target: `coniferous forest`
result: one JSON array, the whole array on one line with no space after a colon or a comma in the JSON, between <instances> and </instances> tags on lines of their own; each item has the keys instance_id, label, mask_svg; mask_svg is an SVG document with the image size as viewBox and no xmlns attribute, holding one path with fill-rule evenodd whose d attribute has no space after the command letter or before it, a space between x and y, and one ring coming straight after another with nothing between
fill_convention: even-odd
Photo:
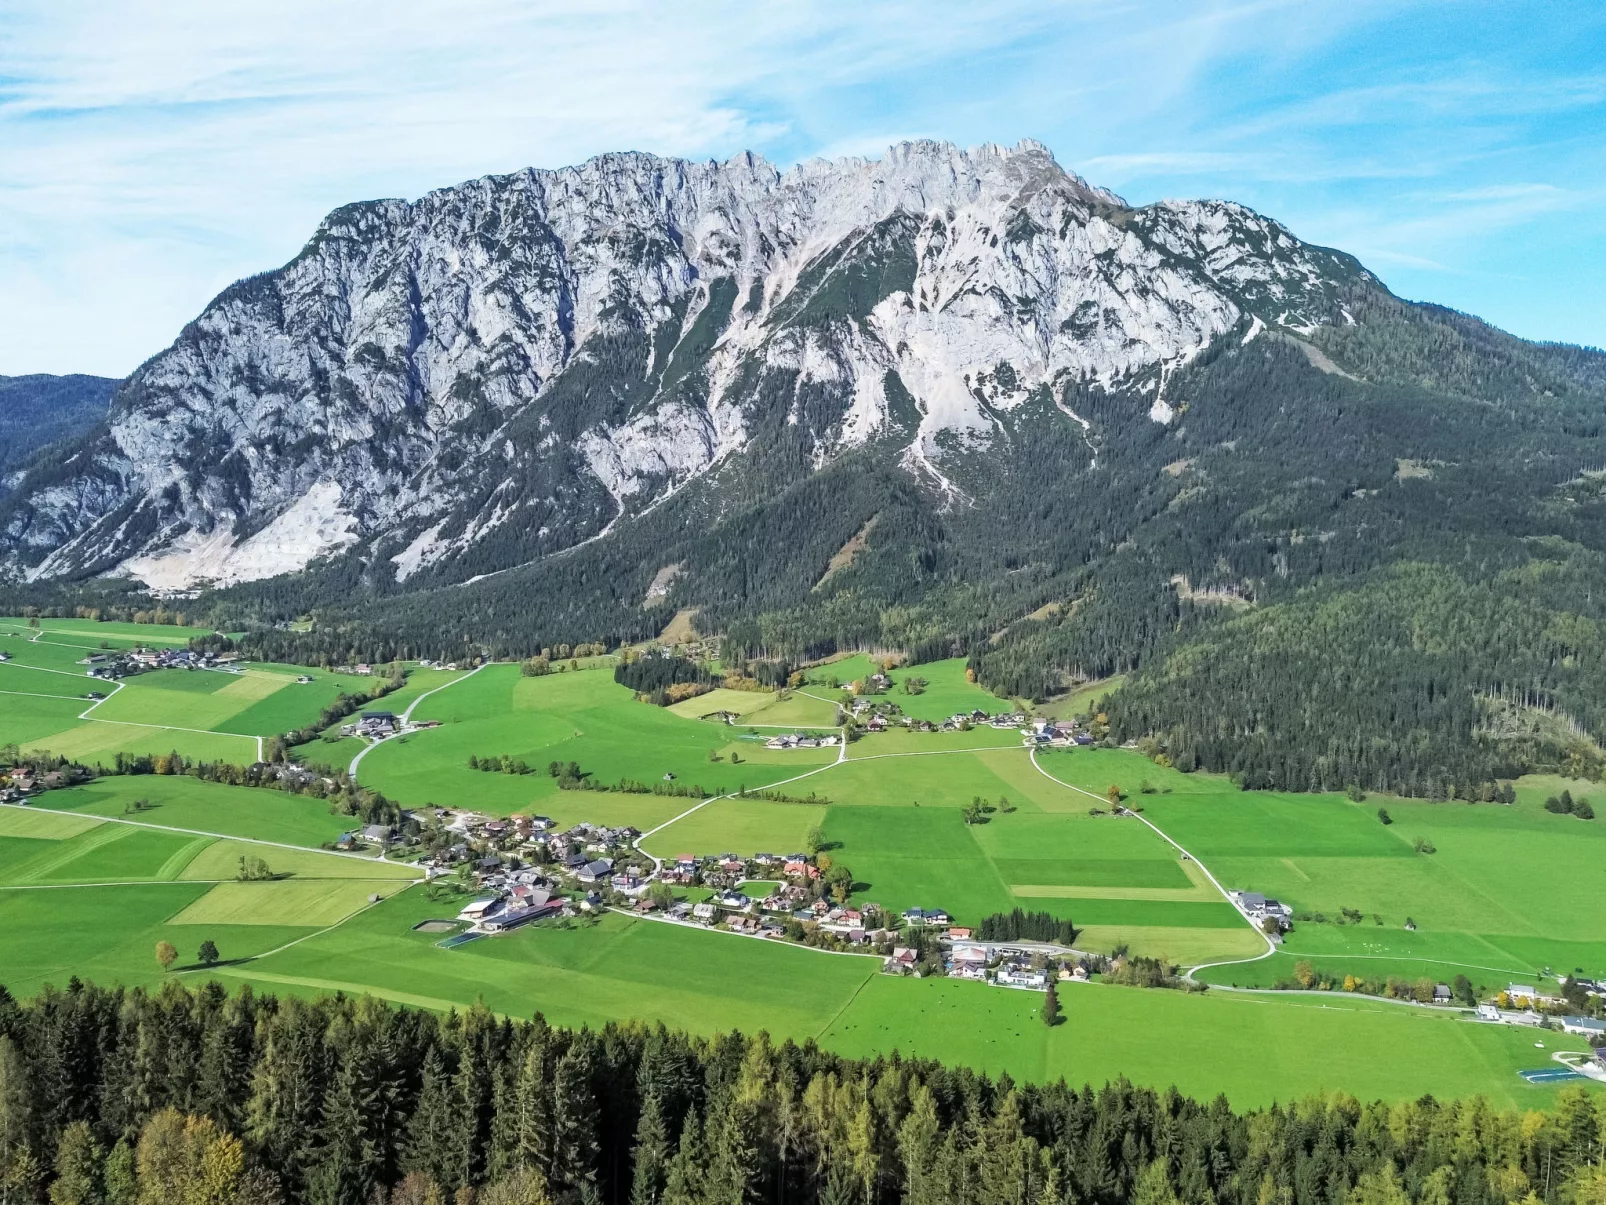
<instances>
[{"instance_id":1,"label":"coniferous forest","mask_svg":"<svg viewBox=\"0 0 1606 1205\"><path fill-rule=\"evenodd\" d=\"M25 1002L0 992L0 1200L7 1205L446 1205L1118 1205L1596 1205L1606 1198L1602 1116L1586 1091L1563 1091L1552 1113L1499 1112L1480 1100L1364 1104L1344 1095L1249 1111L1128 1086L1025 1085L892 1055L865 1062L735 1033L708 1040L639 1025L574 1031L496 1017L482 1008L444 1016L342 997L313 1001L167 984L159 993L105 989L75 981Z\"/></svg>"},{"instance_id":2,"label":"coniferous forest","mask_svg":"<svg viewBox=\"0 0 1606 1205\"><path fill-rule=\"evenodd\" d=\"M1346 303L1357 324L1217 342L1166 380L1176 418L1153 422L1147 386L1065 382L997 415L1000 435L985 452L944 460L952 490L935 492L900 464L914 411L893 374L886 383L896 419L885 435L823 467L800 455L786 423L757 429L743 458L588 544L509 569L468 559L460 568L489 574L463 585L408 584L352 553L293 575L217 590L188 605L192 619L243 633L242 649L258 659L328 664L413 658L527 657L558 644L650 641L680 612L694 613L696 630L723 638L725 659L801 662L849 649L903 650L916 661L966 655L980 682L1000 694L1047 702L1083 681L1130 676L1106 707L1116 740L1153 736L1174 764L1234 773L1246 787L1378 789L1425 797L1481 797L1499 779L1531 768L1597 778L1606 772L1606 362L1601 352L1522 342L1467 317L1361 288ZM119 582L7 585L0 608L126 615L150 604ZM832 560L853 541L860 550L844 564Z\"/></svg>"}]
</instances>

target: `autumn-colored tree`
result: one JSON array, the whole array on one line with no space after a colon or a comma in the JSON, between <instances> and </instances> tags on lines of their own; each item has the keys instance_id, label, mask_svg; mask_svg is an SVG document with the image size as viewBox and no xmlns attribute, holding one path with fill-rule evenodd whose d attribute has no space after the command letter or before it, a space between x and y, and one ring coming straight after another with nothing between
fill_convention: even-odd
<instances>
[{"instance_id":1,"label":"autumn-colored tree","mask_svg":"<svg viewBox=\"0 0 1606 1205\"><path fill-rule=\"evenodd\" d=\"M169 942L165 940L156 942L155 953L156 960L164 972L168 971L177 959L178 953L175 947Z\"/></svg>"}]
</instances>

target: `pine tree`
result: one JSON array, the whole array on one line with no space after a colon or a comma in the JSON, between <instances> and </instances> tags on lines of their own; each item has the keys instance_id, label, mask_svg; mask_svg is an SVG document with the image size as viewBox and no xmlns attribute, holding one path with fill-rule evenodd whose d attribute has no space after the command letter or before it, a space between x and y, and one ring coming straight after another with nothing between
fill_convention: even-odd
<instances>
[{"instance_id":1,"label":"pine tree","mask_svg":"<svg viewBox=\"0 0 1606 1205\"><path fill-rule=\"evenodd\" d=\"M408 1125L403 1163L407 1171L424 1173L447 1192L454 1192L460 1183L452 1176L458 1160L454 1146L459 1136L459 1116L450 1075L438 1047L432 1044L425 1055L419 1095Z\"/></svg>"},{"instance_id":2,"label":"pine tree","mask_svg":"<svg viewBox=\"0 0 1606 1205\"><path fill-rule=\"evenodd\" d=\"M635 1136L630 1205L659 1205L663 1194L671 1155L668 1142L668 1134L658 1093L650 1090L644 1101Z\"/></svg>"},{"instance_id":3,"label":"pine tree","mask_svg":"<svg viewBox=\"0 0 1606 1205\"><path fill-rule=\"evenodd\" d=\"M559 1060L555 1069L553 1099L553 1156L551 1180L556 1191L579 1190L581 1186L595 1183L599 1150L597 1135L596 1097L593 1081L596 1068L595 1039L583 1030Z\"/></svg>"},{"instance_id":4,"label":"pine tree","mask_svg":"<svg viewBox=\"0 0 1606 1205\"><path fill-rule=\"evenodd\" d=\"M703 1205L702 1187L705 1173L705 1160L702 1137L702 1130L698 1115L694 1112L688 1115L683 1125L676 1153L670 1161L661 1205Z\"/></svg>"},{"instance_id":5,"label":"pine tree","mask_svg":"<svg viewBox=\"0 0 1606 1205\"><path fill-rule=\"evenodd\" d=\"M103 1153L86 1121L75 1121L64 1129L58 1142L54 1163L55 1179L49 1188L50 1205L101 1205L104 1199L102 1174Z\"/></svg>"}]
</instances>

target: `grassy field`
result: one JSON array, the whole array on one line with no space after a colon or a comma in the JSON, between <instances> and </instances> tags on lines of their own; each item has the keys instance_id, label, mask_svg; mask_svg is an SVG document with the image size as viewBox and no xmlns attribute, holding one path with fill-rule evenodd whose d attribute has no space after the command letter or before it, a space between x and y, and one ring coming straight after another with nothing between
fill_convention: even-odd
<instances>
[{"instance_id":1,"label":"grassy field","mask_svg":"<svg viewBox=\"0 0 1606 1205\"><path fill-rule=\"evenodd\" d=\"M883 698L898 705L904 713L918 719L938 721L962 711L982 710L990 714L1011 709L1014 704L967 680L965 658L954 658L895 669L888 675L893 684ZM845 688L851 681L862 681L875 671L868 654L859 654L811 668L805 675L806 682L824 685L835 679ZM908 694L903 685L909 678L923 678L927 684L920 694Z\"/></svg>"},{"instance_id":2,"label":"grassy field","mask_svg":"<svg viewBox=\"0 0 1606 1205\"><path fill-rule=\"evenodd\" d=\"M275 790L227 786L183 776L104 776L82 786L54 791L38 800L38 806L104 817L125 816L155 825L196 830L209 833L316 847L353 828L353 818L330 814L328 802L308 796L297 796ZM134 814L132 807L135 800L145 800L149 808Z\"/></svg>"},{"instance_id":3,"label":"grassy field","mask_svg":"<svg viewBox=\"0 0 1606 1205\"><path fill-rule=\"evenodd\" d=\"M282 666L251 667L242 671L164 670L138 674L113 687L89 679L77 661L87 650L41 642L12 645L13 660L0 664L0 744L11 742L88 762L109 764L117 753L162 753L176 750L198 760L252 761L257 757L258 737L276 735L307 724L339 695L359 689L356 678ZM85 697L91 688L109 695L97 704ZM298 675L312 677L309 683L297 682Z\"/></svg>"},{"instance_id":4,"label":"grassy field","mask_svg":"<svg viewBox=\"0 0 1606 1205\"><path fill-rule=\"evenodd\" d=\"M1110 785L1232 888L1266 891L1307 914L1276 957L1207 970L1219 983L1270 984L1306 957L1323 967L1447 979L1460 968L1491 986L1547 968L1606 972L1605 824L1545 813L1542 799L1564 787L1588 795L1589 785L1524 779L1514 807L1241 792L1221 777L1162 769L1130 750L1077 749L1031 758L1014 731L873 735L837 750L772 751L761 742L775 727L829 722L828 688L786 698L735 691L745 721L732 727L636 702L605 667L529 679L501 664L472 674L419 670L385 708L398 711L439 685L414 714L442 726L378 745L361 763L361 780L406 804L433 802L655 828L696 807L644 843L653 854L790 853L820 824L831 857L853 870L859 896L895 909L943 906L963 924L1016 906L1071 917L1086 949L1128 948L1186 964L1253 957L1261 941L1192 863L1138 819L1098 815ZM693 1030L760 1029L857 1055L897 1049L1025 1078L1100 1082L1113 1077L1251 1104L1327 1088L1386 1098L1483 1093L1501 1104L1544 1104L1555 1090L1529 1086L1514 1073L1577 1041L1467 1023L1443 1014L1357 999L1068 987L1061 996L1067 1023L1048 1031L1036 1016L1041 996L965 983L884 978L875 961L621 917L529 928L446 951L412 925L456 914L460 900L432 901L405 865L324 854L314 848L353 825L318 800L163 776L128 776L46 794L39 808L0 808L0 979L15 993L79 976L151 985L163 978L151 955L158 939L176 945L183 976L212 975L288 993L365 992L440 1010L484 999L495 1010L576 1025L638 1018ZM355 680L321 673L298 686L295 667L260 666L243 675L176 672L137 679L113 700L129 725L79 720L85 650L150 637L88 624L17 642L0 620L0 646L20 650L0 674L39 690L0 696L0 741L149 742L153 751L236 744L302 722ZM806 776L782 790L828 797L828 806L558 790L546 763L574 761L598 781L673 779L718 793ZM962 661L899 670L929 679L925 694L890 696L917 716L1002 704L964 681ZM468 755L523 757L536 772L512 776L468 770ZM279 878L258 884L233 881L241 855L262 856ZM362 745L347 741L304 747L305 757L344 765ZM205 972L187 964L203 939L217 941L227 965ZM810 672L815 680L869 670L851 660ZM978 798L994 810L967 826L960 809ZM136 725L156 722L226 731L187 733ZM1344 907L1361 912L1361 924L1335 924Z\"/></svg>"},{"instance_id":5,"label":"grassy field","mask_svg":"<svg viewBox=\"0 0 1606 1205\"><path fill-rule=\"evenodd\" d=\"M1050 1032L1036 1018L1041 996L971 984L883 978L873 958L835 955L609 914L594 923L545 924L445 951L413 925L455 913L459 900L432 901L422 887L361 876L405 871L387 864L298 850L265 850L281 881L254 883L197 881L229 872L245 843L137 828L94 815L119 803L86 787L84 805L71 814L0 808L0 924L5 925L3 980L15 993L78 976L152 986L163 978L151 955L157 940L170 940L182 953L176 973L294 993L367 992L402 1003L444 1010L481 999L500 1012L523 1016L538 1009L558 1024L596 1024L628 1019L655 1021L705 1034L736 1028L820 1043L850 1055L899 1049L1023 1078L1101 1082L1115 1076L1207 1096L1221 1090L1240 1106L1332 1087L1389 1098L1481 1092L1500 1103L1542 1105L1555 1089L1529 1087L1514 1072L1547 1061L1527 1034L1349 998L1201 997L1089 985L1061 993L1067 1022ZM872 837L912 863L885 869L906 875L913 891L952 869L954 882L970 883L982 866L993 873L991 907L1023 885L1105 891L1106 897L1064 898L1101 926L1125 918L1129 934L1158 928L1180 937L1173 910L1221 907L1197 898L1198 882L1136 821L1022 808L967 830L953 808L841 805L827 811L827 834L843 841L838 857ZM230 824L301 824L231 798ZM187 962L206 939L217 942L226 964L206 971ZM816 816L816 808L731 800L735 807ZM208 805L203 792L166 806L192 816ZM728 842L744 821L733 813L711 828ZM118 885L50 888L45 883L87 884L115 873ZM1208 915L1189 918L1195 936L1213 934ZM1005 756L985 751L956 754L962 760ZM153 789L193 781L144 779ZM1547 1043L1575 1048L1579 1042L1545 1035Z\"/></svg>"},{"instance_id":6,"label":"grassy field","mask_svg":"<svg viewBox=\"0 0 1606 1205\"><path fill-rule=\"evenodd\" d=\"M387 895L398 887L381 883L348 879L310 879L281 882L220 882L170 919L172 925L272 925L296 927L318 927L334 924L367 905L372 895Z\"/></svg>"},{"instance_id":7,"label":"grassy field","mask_svg":"<svg viewBox=\"0 0 1606 1205\"><path fill-rule=\"evenodd\" d=\"M652 784L671 774L681 783L701 785L713 793L760 787L794 775L823 759L818 755L786 763L751 761L729 762L736 732L726 726L686 718L667 709L641 703L604 668L523 678L515 665L493 665L423 701L413 718L439 720L442 727L384 743L361 762L361 781L406 804L453 803L501 813L536 810L562 820L590 818L593 807L660 814L659 802L651 797L616 797L561 791L545 770L549 762L574 762L604 783L628 778ZM469 770L469 755L522 758L538 773L510 775ZM682 807L662 813L665 819L696 800L687 800Z\"/></svg>"},{"instance_id":8,"label":"grassy field","mask_svg":"<svg viewBox=\"0 0 1606 1205\"><path fill-rule=\"evenodd\" d=\"M1361 1001L1197 996L1090 985L1061 992L1066 1023L1048 1031L1036 1015L1042 996L953 981L886 978L872 959L834 955L612 915L568 929L540 926L444 951L410 926L442 912L415 888L330 931L260 961L226 969L221 976L282 992L367 991L399 1002L445 1010L478 996L497 1011L523 1016L536 1009L556 1024L590 1025L635 1018L706 1034L736 1028L800 1040L815 1038L828 1048L856 1056L900 1050L1033 1080L1059 1077L1097 1084L1116 1077L1208 1097L1221 1090L1239 1106L1340 1088L1365 1098L1407 1099L1428 1091L1444 1095L1482 1093L1501 1105L1541 1106L1556 1089L1528 1086L1515 1071L1547 1064L1549 1048L1579 1049L1579 1040L1546 1035L1547 1051L1533 1049L1533 1035L1463 1022L1444 1015Z\"/></svg>"},{"instance_id":9,"label":"grassy field","mask_svg":"<svg viewBox=\"0 0 1606 1205\"><path fill-rule=\"evenodd\" d=\"M1098 795L1115 783L1133 794L1127 801L1202 860L1229 888L1262 892L1290 904L1303 917L1285 942L1285 955L1248 966L1214 968L1205 977L1224 983L1267 984L1286 977L1300 957L1339 974L1431 976L1445 981L1458 972L1489 988L1543 971L1606 970L1606 938L1595 918L1606 914L1606 826L1547 813L1541 801L1564 787L1587 796L1591 784L1548 778L1519 779L1516 805L1444 803L1381 797L1354 802L1344 796L1238 791L1219 776L1178 774L1121 750L1079 750L1040 758L1046 771ZM1377 809L1386 809L1393 823L1382 824ZM1417 852L1419 837L1436 852ZM1344 909L1361 918L1346 923ZM1140 793L1145 780L1155 793Z\"/></svg>"}]
</instances>

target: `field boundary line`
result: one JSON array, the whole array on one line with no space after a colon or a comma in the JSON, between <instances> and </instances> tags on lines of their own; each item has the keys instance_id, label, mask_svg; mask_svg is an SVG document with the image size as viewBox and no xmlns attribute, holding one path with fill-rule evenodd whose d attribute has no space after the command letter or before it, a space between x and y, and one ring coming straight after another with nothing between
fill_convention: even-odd
<instances>
[{"instance_id":1,"label":"field boundary line","mask_svg":"<svg viewBox=\"0 0 1606 1205\"><path fill-rule=\"evenodd\" d=\"M104 887L215 885L239 880L185 879L146 879L138 880L37 884L12 884L0 885L0 891L47 890Z\"/></svg>"},{"instance_id":2,"label":"field boundary line","mask_svg":"<svg viewBox=\"0 0 1606 1205\"><path fill-rule=\"evenodd\" d=\"M486 660L474 669L439 686L422 693L411 702L399 718L402 725L409 723L414 709L425 699L472 677L494 663ZM354 756L348 767L347 774L353 783L357 783L357 770L360 763L367 754L387 741L404 734L398 731L371 743Z\"/></svg>"},{"instance_id":3,"label":"field boundary line","mask_svg":"<svg viewBox=\"0 0 1606 1205\"><path fill-rule=\"evenodd\" d=\"M83 701L83 695L73 696L52 695L35 692L27 692L4 690L0 690L0 695L23 697L32 697L70 701Z\"/></svg>"},{"instance_id":4,"label":"field boundary line","mask_svg":"<svg viewBox=\"0 0 1606 1205\"><path fill-rule=\"evenodd\" d=\"M856 951L830 950L781 939L772 938L756 933L740 933L729 930L721 930L692 921L682 921L666 916L657 916L633 912L616 906L610 906L607 910L635 921L647 921L661 923L702 933L762 941L772 945L786 948L807 950L820 954L849 957L882 959L880 955Z\"/></svg>"},{"instance_id":5,"label":"field boundary line","mask_svg":"<svg viewBox=\"0 0 1606 1205\"><path fill-rule=\"evenodd\" d=\"M815 1041L821 1040L845 1014L855 1002L866 986L879 972L865 977L855 989L839 1010L815 1036Z\"/></svg>"},{"instance_id":6,"label":"field boundary line","mask_svg":"<svg viewBox=\"0 0 1606 1205\"><path fill-rule=\"evenodd\" d=\"M717 795L704 800L671 819L640 835L632 843L632 847L652 861L656 872L662 871L662 860L641 847L641 842L718 800L743 796L740 790ZM847 740L845 728L841 733L837 759L793 777L770 783L757 789L767 790L794 782L840 765L846 761Z\"/></svg>"},{"instance_id":7,"label":"field boundary line","mask_svg":"<svg viewBox=\"0 0 1606 1205\"><path fill-rule=\"evenodd\" d=\"M1134 818L1139 820L1175 849L1195 864L1228 903L1232 903L1230 895L1204 863L1151 821L1137 812L1126 809ZM1258 961L1278 953L1278 945L1261 930L1234 904L1233 909L1266 944L1267 948L1263 953L1252 958L1224 960L1199 964L1188 969L1186 977L1191 980L1197 971L1220 966L1235 965ZM1030 752L1030 760L1039 773L1062 786L1104 803L1109 802L1106 798L1058 779L1041 766L1037 757L1037 751L1034 747Z\"/></svg>"},{"instance_id":8,"label":"field boundary line","mask_svg":"<svg viewBox=\"0 0 1606 1205\"><path fill-rule=\"evenodd\" d=\"M200 735L219 735L254 741L256 745L258 762L263 761L263 737L215 730L203 730L177 726L102 719L91 714L102 704L111 700L128 684L124 681L118 680L110 684L112 689L105 697L95 700L77 716L77 720L165 731L177 731ZM78 678L78 674L44 667L21 666L28 669ZM66 698L70 696L37 695L29 697ZM26 692L10 692L5 694L23 694ZM102 681L97 678L90 681Z\"/></svg>"},{"instance_id":9,"label":"field boundary line","mask_svg":"<svg viewBox=\"0 0 1606 1205\"><path fill-rule=\"evenodd\" d=\"M383 861L383 858L370 858L365 855L346 851L330 850L284 842L132 820L121 817L102 816L92 813L40 807L26 804L0 804L0 807L13 808L23 811L83 818L92 816L103 822L245 843L368 862ZM390 881L403 882L422 882L422 877L409 880L398 877ZM386 863L390 865L405 865L401 863Z\"/></svg>"}]
</instances>

